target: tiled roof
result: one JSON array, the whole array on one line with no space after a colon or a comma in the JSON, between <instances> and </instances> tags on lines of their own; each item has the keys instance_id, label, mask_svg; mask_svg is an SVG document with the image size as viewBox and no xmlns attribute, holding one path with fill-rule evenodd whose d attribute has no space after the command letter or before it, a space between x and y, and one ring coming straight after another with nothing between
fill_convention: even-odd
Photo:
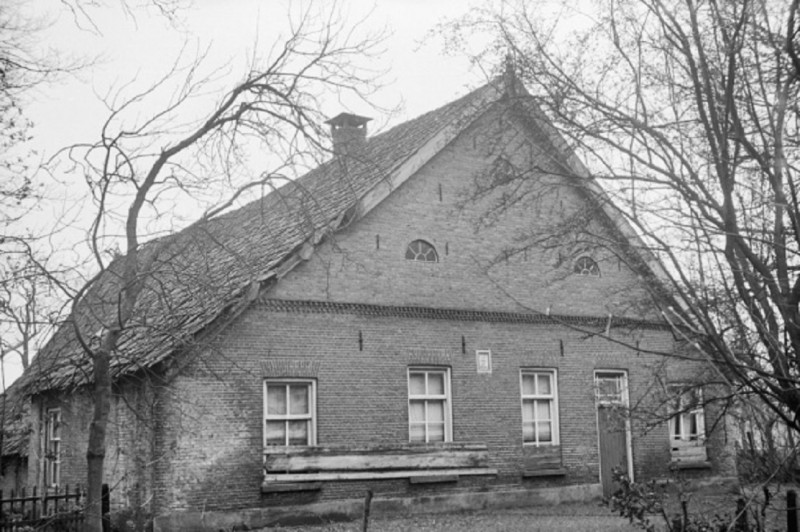
<instances>
[{"instance_id":1,"label":"tiled roof","mask_svg":"<svg viewBox=\"0 0 800 532\"><path fill-rule=\"evenodd\" d=\"M0 419L2 423L2 447L1 452L4 457L16 455L21 456L27 456L30 430L29 419L30 404L22 392L20 384L15 383L7 388L6 392L0 396Z\"/></svg>"},{"instance_id":2,"label":"tiled roof","mask_svg":"<svg viewBox=\"0 0 800 532\"><path fill-rule=\"evenodd\" d=\"M251 203L213 219L201 221L176 234L145 244L139 254L142 261L153 260L153 273L146 278L131 321L120 336L111 369L113 378L148 368L162 361L178 348L191 344L196 335L218 320L236 312L250 301L254 284L275 277L277 268L310 239L328 230L369 191L388 177L445 127L464 128L484 111L501 93L490 83L451 103L371 138L351 157L329 161L295 181ZM72 320L76 321L87 338L115 317L120 261L116 261L87 292L68 321L64 323L34 359L23 380L27 393L73 387L88 382L92 364L77 341Z\"/></svg>"}]
</instances>

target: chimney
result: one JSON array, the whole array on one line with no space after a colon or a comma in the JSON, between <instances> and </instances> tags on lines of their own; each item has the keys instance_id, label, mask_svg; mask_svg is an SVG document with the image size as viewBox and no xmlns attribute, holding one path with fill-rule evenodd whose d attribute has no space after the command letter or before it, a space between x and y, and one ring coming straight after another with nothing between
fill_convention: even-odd
<instances>
[{"instance_id":1,"label":"chimney","mask_svg":"<svg viewBox=\"0 0 800 532\"><path fill-rule=\"evenodd\" d=\"M330 125L334 154L339 155L346 155L353 152L365 143L367 134L367 123L371 118L348 113L340 113L339 115L324 122Z\"/></svg>"}]
</instances>

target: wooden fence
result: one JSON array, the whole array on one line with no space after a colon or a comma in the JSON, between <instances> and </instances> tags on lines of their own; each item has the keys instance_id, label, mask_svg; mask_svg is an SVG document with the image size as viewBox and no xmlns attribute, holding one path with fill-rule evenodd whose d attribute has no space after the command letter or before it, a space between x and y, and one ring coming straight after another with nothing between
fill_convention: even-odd
<instances>
[{"instance_id":1,"label":"wooden fence","mask_svg":"<svg viewBox=\"0 0 800 532\"><path fill-rule=\"evenodd\" d=\"M82 527L84 520L85 493L78 485L72 489L67 485L61 490L44 490L40 491L35 487L26 491L25 487L18 491L14 490L7 492L0 491L0 532L21 532L31 530L47 532L78 532Z\"/></svg>"}]
</instances>

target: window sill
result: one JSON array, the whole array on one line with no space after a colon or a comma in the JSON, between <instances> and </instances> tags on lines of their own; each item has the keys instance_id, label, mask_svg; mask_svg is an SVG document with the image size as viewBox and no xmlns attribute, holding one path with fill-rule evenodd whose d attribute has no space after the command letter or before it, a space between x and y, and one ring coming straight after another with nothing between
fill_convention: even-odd
<instances>
[{"instance_id":1,"label":"window sill","mask_svg":"<svg viewBox=\"0 0 800 532\"><path fill-rule=\"evenodd\" d=\"M283 482L290 483L320 482L329 481L390 479L439 476L464 476L497 475L497 470L492 468L474 468L470 469L443 469L436 475L432 475L432 471L418 470L376 471L328 472L298 473L288 473L280 474L266 473L265 480L266 485Z\"/></svg>"},{"instance_id":2,"label":"window sill","mask_svg":"<svg viewBox=\"0 0 800 532\"><path fill-rule=\"evenodd\" d=\"M437 474L424 476L414 477L409 477L409 484L421 484L444 483L449 483L458 482L459 478L459 475Z\"/></svg>"},{"instance_id":3,"label":"window sill","mask_svg":"<svg viewBox=\"0 0 800 532\"><path fill-rule=\"evenodd\" d=\"M298 483L276 482L277 483L269 482L264 482L261 487L261 493L269 493L296 492L305 491L319 491L322 486L322 482L316 482L310 483L306 482Z\"/></svg>"},{"instance_id":4,"label":"window sill","mask_svg":"<svg viewBox=\"0 0 800 532\"><path fill-rule=\"evenodd\" d=\"M671 460L669 467L673 470L711 469L712 466L710 462L706 460Z\"/></svg>"},{"instance_id":5,"label":"window sill","mask_svg":"<svg viewBox=\"0 0 800 532\"><path fill-rule=\"evenodd\" d=\"M551 477L566 476L567 472L566 468L560 467L562 468L541 469L535 470L524 470L522 474L522 478L534 478Z\"/></svg>"}]
</instances>

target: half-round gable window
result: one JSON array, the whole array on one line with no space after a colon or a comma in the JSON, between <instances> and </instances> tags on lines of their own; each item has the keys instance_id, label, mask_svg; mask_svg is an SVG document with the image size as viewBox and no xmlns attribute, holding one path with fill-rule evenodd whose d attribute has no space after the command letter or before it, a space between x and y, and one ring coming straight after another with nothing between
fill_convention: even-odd
<instances>
[{"instance_id":1,"label":"half-round gable window","mask_svg":"<svg viewBox=\"0 0 800 532\"><path fill-rule=\"evenodd\" d=\"M577 274L587 276L599 276L600 272L598 264L591 258L587 256L583 256L578 258L575 262L574 267L574 272Z\"/></svg>"},{"instance_id":2,"label":"half-round gable window","mask_svg":"<svg viewBox=\"0 0 800 532\"><path fill-rule=\"evenodd\" d=\"M434 247L429 243L423 240L414 240L408 245L405 256L407 260L426 262L438 262L438 255Z\"/></svg>"}]
</instances>

